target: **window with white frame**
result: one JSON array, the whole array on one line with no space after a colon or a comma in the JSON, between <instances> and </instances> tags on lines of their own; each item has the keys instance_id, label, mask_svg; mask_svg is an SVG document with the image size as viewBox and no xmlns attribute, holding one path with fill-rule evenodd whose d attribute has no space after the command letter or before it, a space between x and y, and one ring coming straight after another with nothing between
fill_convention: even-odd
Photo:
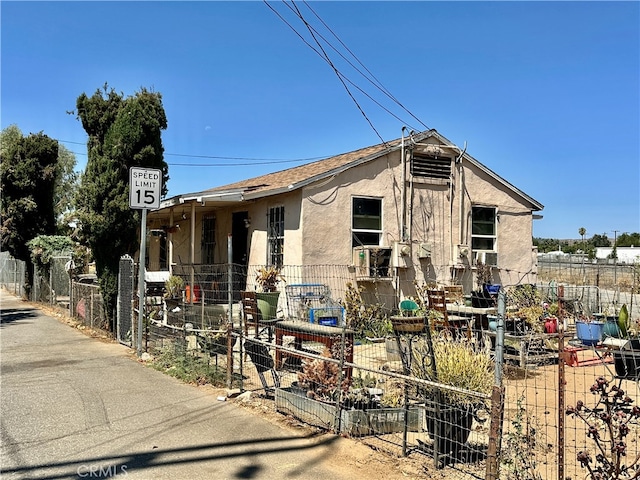
<instances>
[{"instance_id":1,"label":"window with white frame","mask_svg":"<svg viewBox=\"0 0 640 480\"><path fill-rule=\"evenodd\" d=\"M267 239L268 243L267 247L268 263L277 267L282 267L284 258L284 235L285 231L284 216L284 206L279 206L277 207L271 207L268 212L267 233Z\"/></svg>"},{"instance_id":2,"label":"window with white frame","mask_svg":"<svg viewBox=\"0 0 640 480\"><path fill-rule=\"evenodd\" d=\"M211 215L207 215L203 217L202 224L201 247L201 263L209 265L214 263L215 237L215 216Z\"/></svg>"},{"instance_id":3,"label":"window with white frame","mask_svg":"<svg viewBox=\"0 0 640 480\"><path fill-rule=\"evenodd\" d=\"M473 251L487 251L496 252L497 229L496 222L497 209L493 207L474 206L472 209L472 242L471 247Z\"/></svg>"},{"instance_id":4,"label":"window with white frame","mask_svg":"<svg viewBox=\"0 0 640 480\"><path fill-rule=\"evenodd\" d=\"M378 198L364 197L354 197L352 201L352 247L356 247L364 245L380 245L382 233L382 199Z\"/></svg>"}]
</instances>

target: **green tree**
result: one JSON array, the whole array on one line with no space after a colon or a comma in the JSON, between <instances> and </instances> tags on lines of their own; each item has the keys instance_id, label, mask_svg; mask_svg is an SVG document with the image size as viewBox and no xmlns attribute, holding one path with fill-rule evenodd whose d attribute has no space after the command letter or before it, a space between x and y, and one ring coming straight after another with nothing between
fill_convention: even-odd
<instances>
[{"instance_id":1,"label":"green tree","mask_svg":"<svg viewBox=\"0 0 640 480\"><path fill-rule=\"evenodd\" d=\"M57 229L59 234L69 234L70 230L68 224L75 218L74 209L74 200L78 188L79 174L75 171L76 163L76 159L74 154L62 145L59 145L58 158L58 170L57 174L54 198L54 210L57 222Z\"/></svg>"},{"instance_id":2,"label":"green tree","mask_svg":"<svg viewBox=\"0 0 640 480\"><path fill-rule=\"evenodd\" d=\"M39 235L49 235L55 233L56 226L54 208L55 187L58 176L58 142L42 133L32 134L24 137L17 126L13 125L2 131L0 142L2 146L0 150L0 184L1 188L0 215L2 219L0 229L0 248L9 252L14 258L26 261L26 292L29 296L33 277L33 264L27 243Z\"/></svg>"},{"instance_id":3,"label":"green tree","mask_svg":"<svg viewBox=\"0 0 640 480\"><path fill-rule=\"evenodd\" d=\"M77 115L88 135L88 160L85 172L81 176L81 184L76 198L77 214L80 224L80 240L91 248L110 326L113 330L117 297L117 277L120 257L125 254L134 255L138 249L139 211L129 209L129 169L133 167L156 168L163 171L163 195L165 195L168 178L168 166L164 160L161 133L168 126L160 94L143 89L127 98L105 85L90 97L83 93L76 101Z\"/></svg>"},{"instance_id":4,"label":"green tree","mask_svg":"<svg viewBox=\"0 0 640 480\"><path fill-rule=\"evenodd\" d=\"M618 236L616 240L616 246L623 247L640 246L640 233L629 233L625 232Z\"/></svg>"},{"instance_id":5,"label":"green tree","mask_svg":"<svg viewBox=\"0 0 640 480\"><path fill-rule=\"evenodd\" d=\"M611 242L608 238L606 234L602 234L602 235L595 234L589 241L590 244L594 247L607 247L611 246Z\"/></svg>"},{"instance_id":6,"label":"green tree","mask_svg":"<svg viewBox=\"0 0 640 480\"><path fill-rule=\"evenodd\" d=\"M586 230L584 227L580 227L578 231L578 232L581 237L581 248L584 253L586 251L585 247L584 236L585 236L587 231Z\"/></svg>"}]
</instances>

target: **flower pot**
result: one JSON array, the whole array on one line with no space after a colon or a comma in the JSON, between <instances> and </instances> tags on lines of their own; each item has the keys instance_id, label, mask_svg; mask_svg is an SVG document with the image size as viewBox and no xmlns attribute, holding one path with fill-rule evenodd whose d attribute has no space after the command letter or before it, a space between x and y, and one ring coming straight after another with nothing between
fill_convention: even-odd
<instances>
[{"instance_id":1,"label":"flower pot","mask_svg":"<svg viewBox=\"0 0 640 480\"><path fill-rule=\"evenodd\" d=\"M402 355L408 354L408 343L406 338L400 338L400 346L399 346L397 338L391 336L385 338L385 347L388 361L402 361Z\"/></svg>"},{"instance_id":2,"label":"flower pot","mask_svg":"<svg viewBox=\"0 0 640 480\"><path fill-rule=\"evenodd\" d=\"M544 329L545 333L550 334L557 333L558 325L558 321L556 317L548 317L545 321L544 325Z\"/></svg>"},{"instance_id":3,"label":"flower pot","mask_svg":"<svg viewBox=\"0 0 640 480\"><path fill-rule=\"evenodd\" d=\"M437 447L438 454L443 455L448 455L453 459L458 458L458 455L466 443L470 434L474 416L472 407L468 407L456 405L450 405L442 404L438 410L435 402L427 401L425 410L427 431Z\"/></svg>"},{"instance_id":4,"label":"flower pot","mask_svg":"<svg viewBox=\"0 0 640 480\"><path fill-rule=\"evenodd\" d=\"M615 317L608 317L603 327L603 339L608 337L613 338L622 338L622 333Z\"/></svg>"},{"instance_id":5,"label":"flower pot","mask_svg":"<svg viewBox=\"0 0 640 480\"><path fill-rule=\"evenodd\" d=\"M604 322L599 321L583 322L585 321L576 320L576 334L578 339L585 345L595 345L601 341L603 337Z\"/></svg>"},{"instance_id":6,"label":"flower pot","mask_svg":"<svg viewBox=\"0 0 640 480\"><path fill-rule=\"evenodd\" d=\"M617 378L626 379L637 381L640 377L640 340L635 339L629 341L627 345L619 350L613 352L615 370Z\"/></svg>"},{"instance_id":7,"label":"flower pot","mask_svg":"<svg viewBox=\"0 0 640 480\"><path fill-rule=\"evenodd\" d=\"M495 315L487 315L488 325L489 330L494 332L497 331L497 316Z\"/></svg>"},{"instance_id":8,"label":"flower pot","mask_svg":"<svg viewBox=\"0 0 640 480\"><path fill-rule=\"evenodd\" d=\"M424 331L426 325L426 321L425 317L421 316L392 316L390 318L393 330L397 332L406 333L419 333Z\"/></svg>"},{"instance_id":9,"label":"flower pot","mask_svg":"<svg viewBox=\"0 0 640 480\"><path fill-rule=\"evenodd\" d=\"M404 432L405 424L408 431L419 432L424 421L424 409L419 406L411 406L407 412L404 408L385 408L364 410L354 409L340 409L340 426L341 432L356 436ZM277 411L290 414L308 424L327 429L336 429L336 417L337 409L335 403L327 403L306 397L305 392L300 395L297 389L283 387L275 389L275 403Z\"/></svg>"},{"instance_id":10,"label":"flower pot","mask_svg":"<svg viewBox=\"0 0 640 480\"><path fill-rule=\"evenodd\" d=\"M276 290L276 292L256 292L257 305L259 310L261 314L262 320L272 320L276 318L276 314L277 310L278 300L280 292Z\"/></svg>"}]
</instances>

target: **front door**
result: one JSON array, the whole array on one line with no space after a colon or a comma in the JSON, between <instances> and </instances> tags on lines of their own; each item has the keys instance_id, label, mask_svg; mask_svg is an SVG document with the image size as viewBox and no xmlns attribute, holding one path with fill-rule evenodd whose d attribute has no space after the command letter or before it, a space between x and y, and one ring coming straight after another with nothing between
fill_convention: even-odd
<instances>
[{"instance_id":1,"label":"front door","mask_svg":"<svg viewBox=\"0 0 640 480\"><path fill-rule=\"evenodd\" d=\"M249 254L249 243L248 239L249 227L249 219L247 211L232 213L232 259L234 274L234 284L233 288L234 292L246 289L246 276Z\"/></svg>"}]
</instances>

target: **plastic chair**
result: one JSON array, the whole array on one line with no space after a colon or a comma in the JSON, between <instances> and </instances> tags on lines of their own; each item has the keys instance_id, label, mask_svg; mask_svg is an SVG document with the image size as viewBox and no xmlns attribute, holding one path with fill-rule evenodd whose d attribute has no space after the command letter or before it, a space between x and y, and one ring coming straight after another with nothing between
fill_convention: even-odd
<instances>
[{"instance_id":1,"label":"plastic chair","mask_svg":"<svg viewBox=\"0 0 640 480\"><path fill-rule=\"evenodd\" d=\"M399 308L401 316L416 316L419 310L418 303L411 299L404 299L399 304Z\"/></svg>"}]
</instances>

